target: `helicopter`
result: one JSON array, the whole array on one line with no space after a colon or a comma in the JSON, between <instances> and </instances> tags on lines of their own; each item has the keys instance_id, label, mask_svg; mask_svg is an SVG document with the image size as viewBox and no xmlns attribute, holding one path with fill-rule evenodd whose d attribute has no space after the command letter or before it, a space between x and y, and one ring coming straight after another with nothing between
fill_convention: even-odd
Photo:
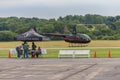
<instances>
[{"instance_id":1,"label":"helicopter","mask_svg":"<svg viewBox=\"0 0 120 80\"><path fill-rule=\"evenodd\" d=\"M63 37L63 40L70 43L69 46L73 46L74 42L76 44L81 44L81 46L84 44L90 43L91 42L91 38L86 34L77 33L76 29L76 25L73 26L72 34L65 34L51 33L42 33L42 35L49 36L62 37Z\"/></svg>"}]
</instances>

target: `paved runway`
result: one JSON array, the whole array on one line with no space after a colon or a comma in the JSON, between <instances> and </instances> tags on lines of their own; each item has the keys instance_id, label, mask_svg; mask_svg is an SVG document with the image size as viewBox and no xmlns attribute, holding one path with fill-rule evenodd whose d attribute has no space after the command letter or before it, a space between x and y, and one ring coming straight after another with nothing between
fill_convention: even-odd
<instances>
[{"instance_id":1,"label":"paved runway","mask_svg":"<svg viewBox=\"0 0 120 80\"><path fill-rule=\"evenodd\" d=\"M67 59L11 59L13 58L9 59L5 58L7 59L0 59L0 80L120 80L120 59L118 58L87 58Z\"/></svg>"}]
</instances>

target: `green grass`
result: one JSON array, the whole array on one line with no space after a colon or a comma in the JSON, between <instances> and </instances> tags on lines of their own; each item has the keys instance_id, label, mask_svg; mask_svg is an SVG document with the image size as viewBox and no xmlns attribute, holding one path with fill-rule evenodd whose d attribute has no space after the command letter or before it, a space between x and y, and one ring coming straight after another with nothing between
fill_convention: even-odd
<instances>
[{"instance_id":1,"label":"green grass","mask_svg":"<svg viewBox=\"0 0 120 80\"><path fill-rule=\"evenodd\" d=\"M91 56L93 59L94 55L94 54L96 50L97 58L108 58L108 54L109 50L110 50L111 57L114 58L120 58L120 49L117 48L117 49L91 49Z\"/></svg>"},{"instance_id":2,"label":"green grass","mask_svg":"<svg viewBox=\"0 0 120 80\"><path fill-rule=\"evenodd\" d=\"M69 44L64 41L55 41L39 42L35 42L36 45L41 47L42 48L46 48L47 50L47 54L41 56L44 58L57 58L58 56L59 50L62 49L80 49L78 50L82 49L85 49L90 50L91 58L95 57L94 56L94 52L96 51L98 59L99 58L107 58L108 56L108 51L110 50L112 58L120 58L120 40L92 40L91 43L89 43L87 47L68 47ZM0 42L0 58L7 58L8 56L9 48L15 48L16 46L17 45L22 43L24 42L18 41L14 42ZM16 58L17 55L16 54L12 54L12 57L15 58ZM31 49L31 42L28 43L30 47Z\"/></svg>"},{"instance_id":3,"label":"green grass","mask_svg":"<svg viewBox=\"0 0 120 80\"><path fill-rule=\"evenodd\" d=\"M90 47L90 49L88 48L90 51L91 58L94 58L94 54L96 50L97 58L108 58L108 53L110 49L111 57L114 58L120 58L120 48L110 48L112 49L104 48L106 49L102 48L95 48L91 49ZM47 49L47 54L42 55L42 58L57 58L58 56L59 50L61 49ZM0 58L7 58L8 56L8 54L9 50L0 50ZM13 57L11 58L16 58L17 55L15 54L10 55ZM71 48L70 47L70 49L71 49ZM83 47L83 49L84 49L84 48ZM86 49L86 48L85 47L85 49ZM30 58L30 55L29 56Z\"/></svg>"}]
</instances>

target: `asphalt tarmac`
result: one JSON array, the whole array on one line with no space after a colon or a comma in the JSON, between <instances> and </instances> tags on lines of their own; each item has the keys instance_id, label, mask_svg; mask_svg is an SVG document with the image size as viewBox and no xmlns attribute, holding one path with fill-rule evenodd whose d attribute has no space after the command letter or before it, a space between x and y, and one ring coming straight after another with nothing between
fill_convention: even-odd
<instances>
[{"instance_id":1,"label":"asphalt tarmac","mask_svg":"<svg viewBox=\"0 0 120 80\"><path fill-rule=\"evenodd\" d=\"M37 59L16 59L12 58L8 59L6 58L2 58L4 59L0 59L0 80L120 80L120 59L118 58L80 58L74 59L70 58L64 59L66 58L58 59L45 59L41 58Z\"/></svg>"}]
</instances>

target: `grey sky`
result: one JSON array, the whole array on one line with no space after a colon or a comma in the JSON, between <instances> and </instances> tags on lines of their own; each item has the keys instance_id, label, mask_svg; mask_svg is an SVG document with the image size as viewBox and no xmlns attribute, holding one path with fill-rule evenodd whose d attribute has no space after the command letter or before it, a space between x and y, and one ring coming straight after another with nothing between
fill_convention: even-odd
<instances>
[{"instance_id":1,"label":"grey sky","mask_svg":"<svg viewBox=\"0 0 120 80\"><path fill-rule=\"evenodd\" d=\"M17 16L18 17L30 17L47 18L57 18L61 16L72 15L78 15L93 14L97 14L105 16L113 16L120 15L120 0L0 0L0 16L3 17Z\"/></svg>"}]
</instances>

